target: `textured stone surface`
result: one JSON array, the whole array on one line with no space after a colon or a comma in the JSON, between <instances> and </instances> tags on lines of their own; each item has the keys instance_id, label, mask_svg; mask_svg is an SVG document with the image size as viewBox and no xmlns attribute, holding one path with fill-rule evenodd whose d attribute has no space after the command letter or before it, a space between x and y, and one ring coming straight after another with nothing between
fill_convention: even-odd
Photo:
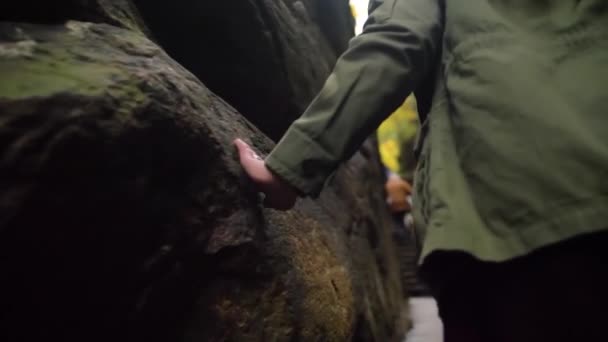
<instances>
[{"instance_id":1,"label":"textured stone surface","mask_svg":"<svg viewBox=\"0 0 608 342\"><path fill-rule=\"evenodd\" d=\"M154 36L170 55L192 72L213 91L230 103L272 139L277 140L291 122L301 114L315 95L331 70L337 57L346 48L348 40L353 34L353 24L347 0L244 0L222 1L173 0L170 6L160 1L135 0Z\"/></svg>"},{"instance_id":2,"label":"textured stone surface","mask_svg":"<svg viewBox=\"0 0 608 342\"><path fill-rule=\"evenodd\" d=\"M121 24L110 18L107 24L74 21L31 24L0 23L0 265L0 341L60 340L69 341L388 341L399 337L404 330L403 301L389 218L384 208L379 165L372 145L366 147L342 168L318 201L301 200L294 211L284 212L263 209L255 192L241 170L230 142L236 136L245 138L263 154L273 148L270 140L156 45L143 36L133 20ZM86 18L103 18L98 6Z\"/></svg>"}]
</instances>

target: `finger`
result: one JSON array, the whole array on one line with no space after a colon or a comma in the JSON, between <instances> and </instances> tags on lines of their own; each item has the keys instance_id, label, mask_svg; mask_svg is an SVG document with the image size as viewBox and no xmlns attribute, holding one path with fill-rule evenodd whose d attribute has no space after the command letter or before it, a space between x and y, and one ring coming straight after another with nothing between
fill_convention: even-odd
<instances>
[{"instance_id":1,"label":"finger","mask_svg":"<svg viewBox=\"0 0 608 342\"><path fill-rule=\"evenodd\" d=\"M242 140L238 138L234 140L234 144L235 144L238 150L241 161L245 160L249 158L258 159L262 159L256 156L258 155L251 149L251 148L247 143Z\"/></svg>"},{"instance_id":2,"label":"finger","mask_svg":"<svg viewBox=\"0 0 608 342\"><path fill-rule=\"evenodd\" d=\"M237 147L239 155L240 162L243 168L252 176L256 173L259 173L261 165L263 165L264 161L249 145L240 139L235 139L234 143Z\"/></svg>"},{"instance_id":3,"label":"finger","mask_svg":"<svg viewBox=\"0 0 608 342\"><path fill-rule=\"evenodd\" d=\"M241 160L242 163L243 161L243 160L246 156L248 145L243 141L242 140L237 138L237 139L234 140L233 143L236 147L239 154L239 156Z\"/></svg>"},{"instance_id":4,"label":"finger","mask_svg":"<svg viewBox=\"0 0 608 342\"><path fill-rule=\"evenodd\" d=\"M245 172L254 182L257 186L261 186L260 182L262 182L264 178L261 171L263 171L263 160L260 158L255 158L255 153L249 146L249 145L240 139L235 139L234 143L238 150L239 155L240 163Z\"/></svg>"},{"instance_id":5,"label":"finger","mask_svg":"<svg viewBox=\"0 0 608 342\"><path fill-rule=\"evenodd\" d=\"M249 145L242 140L243 139L237 138L233 140L233 142L237 147L240 150L241 147L246 147Z\"/></svg>"}]
</instances>

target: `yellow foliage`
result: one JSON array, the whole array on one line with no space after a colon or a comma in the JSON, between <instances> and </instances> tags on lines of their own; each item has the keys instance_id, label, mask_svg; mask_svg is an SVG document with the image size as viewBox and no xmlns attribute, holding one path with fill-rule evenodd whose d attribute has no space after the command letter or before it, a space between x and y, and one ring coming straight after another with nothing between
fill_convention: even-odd
<instances>
[{"instance_id":1,"label":"yellow foliage","mask_svg":"<svg viewBox=\"0 0 608 342\"><path fill-rule=\"evenodd\" d=\"M380 125L377 132L378 136L381 159L385 167L397 174L404 174L410 172L411 165L401 165L401 153L412 153L412 151L402 151L402 148L415 139L419 127L416 101L414 96L409 96L399 108Z\"/></svg>"}]
</instances>

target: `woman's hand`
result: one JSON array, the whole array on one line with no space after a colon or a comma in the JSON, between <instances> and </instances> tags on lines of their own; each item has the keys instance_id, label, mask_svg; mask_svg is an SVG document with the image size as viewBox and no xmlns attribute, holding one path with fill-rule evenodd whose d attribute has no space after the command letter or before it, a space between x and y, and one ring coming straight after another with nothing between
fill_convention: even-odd
<instances>
[{"instance_id":1,"label":"woman's hand","mask_svg":"<svg viewBox=\"0 0 608 342\"><path fill-rule=\"evenodd\" d=\"M264 160L259 156L255 152L247 143L240 139L235 139L234 142L239 152L240 162L244 170L254 183L259 191L265 194L264 202L264 206L279 210L290 210L294 205L298 196L295 189L266 167Z\"/></svg>"}]
</instances>

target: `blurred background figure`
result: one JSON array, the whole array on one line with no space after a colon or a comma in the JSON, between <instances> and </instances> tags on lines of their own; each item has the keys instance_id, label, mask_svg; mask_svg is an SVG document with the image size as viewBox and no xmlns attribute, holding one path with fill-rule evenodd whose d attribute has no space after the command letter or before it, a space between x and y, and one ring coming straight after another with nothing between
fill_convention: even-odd
<instances>
[{"instance_id":1,"label":"blurred background figure","mask_svg":"<svg viewBox=\"0 0 608 342\"><path fill-rule=\"evenodd\" d=\"M388 207L395 218L394 242L398 245L399 257L402 276L407 294L410 298L410 313L412 328L407 337L407 342L443 342L443 327L439 316L436 302L418 275L418 257L420 250L420 246L411 213L411 195L414 171L416 167L416 160L414 154L414 145L419 128L419 124L415 96L410 96L405 101L394 113L381 124L377 131L378 141L381 159L387 174L385 186Z\"/></svg>"},{"instance_id":2,"label":"blurred background figure","mask_svg":"<svg viewBox=\"0 0 608 342\"><path fill-rule=\"evenodd\" d=\"M377 131L381 160L386 169L387 175L386 189L387 195L387 202L392 213L401 216L411 210L410 204L411 186L416 163L413 148L419 125L417 116L416 103L414 96L410 96L406 100L391 116L382 123Z\"/></svg>"},{"instance_id":3,"label":"blurred background figure","mask_svg":"<svg viewBox=\"0 0 608 342\"><path fill-rule=\"evenodd\" d=\"M443 326L438 314L437 303L421 280L417 273L418 269L417 259L420 249L411 212L411 194L416 161L414 154L414 146L419 127L417 106L415 97L411 94L394 113L381 124L377 131L378 141L381 159L386 171L386 181L385 185L387 205L395 219L394 241L399 247L402 277L407 294L410 298L410 313L412 328L406 338L406 342L443 342ZM367 0L351 0L351 9L356 20L355 30L357 34L361 33L368 14L369 5Z\"/></svg>"}]
</instances>

